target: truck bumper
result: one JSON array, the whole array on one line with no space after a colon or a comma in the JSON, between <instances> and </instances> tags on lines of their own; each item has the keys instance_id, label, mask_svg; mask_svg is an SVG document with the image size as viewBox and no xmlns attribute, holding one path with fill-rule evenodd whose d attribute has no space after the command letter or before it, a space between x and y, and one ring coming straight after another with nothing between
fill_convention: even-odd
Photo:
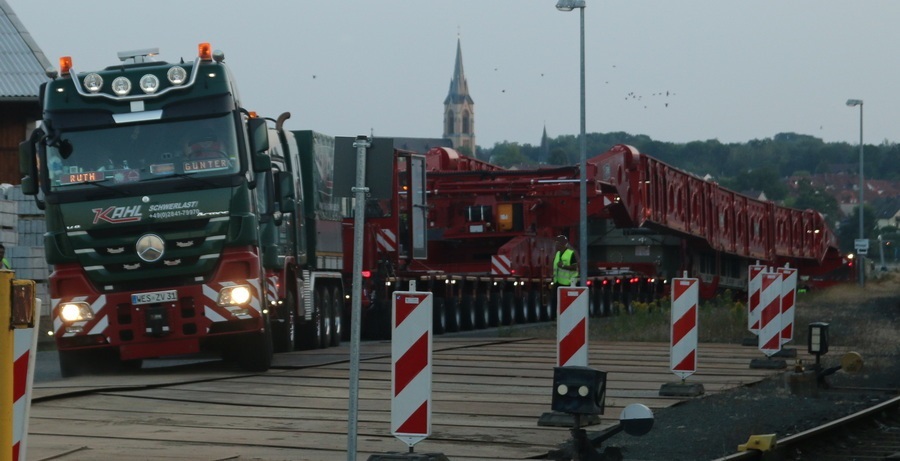
<instances>
[{"instance_id":1,"label":"truck bumper","mask_svg":"<svg viewBox=\"0 0 900 461\"><path fill-rule=\"evenodd\" d=\"M63 351L87 348L118 348L121 360L126 360L195 353L207 345L227 336L261 331L264 327L263 307L265 295L260 284L258 256L252 250L225 250L214 274L206 280L190 286L167 286L164 282L158 286L133 292L98 292L90 282L83 268L77 265L58 265L50 278L50 288L53 328L58 348ZM221 305L217 302L223 289L232 289L238 286L245 286L251 291L250 300L244 305ZM90 317L73 321L65 321L61 315L61 307L74 301L89 306ZM160 302L137 301L132 295L164 292L175 294L167 296L172 299Z\"/></svg>"}]
</instances>

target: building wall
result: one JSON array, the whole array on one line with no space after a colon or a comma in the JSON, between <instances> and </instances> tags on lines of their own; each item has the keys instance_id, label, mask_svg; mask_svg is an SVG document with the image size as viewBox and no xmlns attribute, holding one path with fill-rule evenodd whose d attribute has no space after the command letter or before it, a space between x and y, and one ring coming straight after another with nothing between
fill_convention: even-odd
<instances>
[{"instance_id":1,"label":"building wall","mask_svg":"<svg viewBox=\"0 0 900 461\"><path fill-rule=\"evenodd\" d=\"M21 180L18 161L18 152L19 144L25 140L29 126L33 126L34 120L39 118L38 105L36 101L32 103L16 102L0 102L0 182L15 185L20 184Z\"/></svg>"}]
</instances>

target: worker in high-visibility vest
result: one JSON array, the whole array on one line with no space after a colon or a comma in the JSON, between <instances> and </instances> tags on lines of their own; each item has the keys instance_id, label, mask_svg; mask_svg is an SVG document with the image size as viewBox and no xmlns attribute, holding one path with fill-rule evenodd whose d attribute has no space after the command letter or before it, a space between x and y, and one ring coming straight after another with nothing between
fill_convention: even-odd
<instances>
[{"instance_id":1,"label":"worker in high-visibility vest","mask_svg":"<svg viewBox=\"0 0 900 461\"><path fill-rule=\"evenodd\" d=\"M553 264L553 281L556 286L569 286L577 282L579 278L578 263L578 256L575 250L569 243L567 237L563 235L558 235L555 240L556 252Z\"/></svg>"},{"instance_id":2,"label":"worker in high-visibility vest","mask_svg":"<svg viewBox=\"0 0 900 461\"><path fill-rule=\"evenodd\" d=\"M2 244L0 244L0 269L4 269L9 270L11 269L11 266L8 260L5 256L5 246Z\"/></svg>"}]
</instances>

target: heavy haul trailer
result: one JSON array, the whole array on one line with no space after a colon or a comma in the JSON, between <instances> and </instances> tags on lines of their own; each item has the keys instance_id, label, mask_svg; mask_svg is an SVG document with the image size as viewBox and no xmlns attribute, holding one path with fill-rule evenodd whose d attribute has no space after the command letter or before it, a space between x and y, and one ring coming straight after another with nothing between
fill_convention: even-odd
<instances>
[{"instance_id":1,"label":"heavy haul trailer","mask_svg":"<svg viewBox=\"0 0 900 461\"><path fill-rule=\"evenodd\" d=\"M552 318L549 297L555 294L550 269L554 254L553 237L562 233L578 240L580 172L577 167L509 170L458 154L450 148L435 148L426 153L426 257L414 258L392 242L410 238L403 225L403 208L393 213L400 218L367 221L366 267L373 273L366 304L374 325L387 325L390 291L414 280L419 288L435 292L435 332ZM758 261L773 265L789 264L801 270L801 278L809 287L824 282L823 274L839 275L846 270L846 261L839 255L834 235L817 212L790 209L746 197L640 154L632 147L619 145L588 161L588 266L589 306L595 316L637 300L646 302L667 293L666 280L686 272L703 280L703 295L709 298L722 288L745 289L747 265ZM403 191L403 173L392 176L395 190Z\"/></svg>"},{"instance_id":2,"label":"heavy haul trailer","mask_svg":"<svg viewBox=\"0 0 900 461\"><path fill-rule=\"evenodd\" d=\"M260 233L275 217L259 187L270 167L265 121L254 117L241 105L231 73L224 63L224 55L203 42L194 61L171 64L152 60L156 49L118 54L122 63L96 72L76 73L70 58L61 58L61 69L41 90L42 124L20 147L23 192L34 196L46 213L45 249L47 262L54 267L49 279L53 327L62 373L68 377L99 364L133 366L145 358L198 352L208 347L216 348L248 370L268 370L272 356L272 337L264 289Z\"/></svg>"},{"instance_id":3,"label":"heavy haul trailer","mask_svg":"<svg viewBox=\"0 0 900 461\"><path fill-rule=\"evenodd\" d=\"M701 279L701 294L708 299L721 288L746 289L747 266L755 261L774 266L790 265L799 269L801 285L809 288L822 287L849 280L850 270L849 262L839 251L836 238L821 214L812 210L791 209L742 195L643 155L631 146L616 145L607 152L588 161L589 175L593 170L598 181L615 189L617 193L616 205L609 207L616 226L626 229L645 229L662 235L679 237L678 271L687 271Z\"/></svg>"},{"instance_id":4,"label":"heavy haul trailer","mask_svg":"<svg viewBox=\"0 0 900 461\"><path fill-rule=\"evenodd\" d=\"M272 168L266 182L272 192L270 202L275 211L274 218L261 226L263 245L263 264L266 275L267 291L276 352L290 351L296 348L311 349L338 345L344 334L342 319L346 292L343 280L343 247L341 239L342 203L333 191L334 176L335 138L312 131L290 131L284 129L284 123L291 115L285 112L275 122L275 126L268 131Z\"/></svg>"}]
</instances>

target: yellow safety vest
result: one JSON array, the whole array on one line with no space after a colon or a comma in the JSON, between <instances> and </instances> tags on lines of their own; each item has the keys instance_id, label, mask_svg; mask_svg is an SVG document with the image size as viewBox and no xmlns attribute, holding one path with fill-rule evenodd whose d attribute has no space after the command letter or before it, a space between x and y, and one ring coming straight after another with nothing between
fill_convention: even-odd
<instances>
[{"instance_id":1,"label":"yellow safety vest","mask_svg":"<svg viewBox=\"0 0 900 461\"><path fill-rule=\"evenodd\" d=\"M571 265L571 259L575 252L571 249L567 249L561 252L558 251L555 256L553 265L554 269L554 282L561 286L570 286L573 281L578 279L579 274L577 270L570 270L559 267L560 259L565 266Z\"/></svg>"}]
</instances>

